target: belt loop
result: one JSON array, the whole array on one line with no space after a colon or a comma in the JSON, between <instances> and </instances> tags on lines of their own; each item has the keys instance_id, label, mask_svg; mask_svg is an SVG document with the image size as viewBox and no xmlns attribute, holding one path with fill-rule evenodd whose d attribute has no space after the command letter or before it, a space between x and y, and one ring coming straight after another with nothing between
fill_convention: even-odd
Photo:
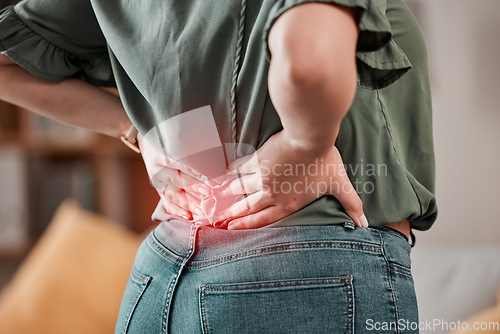
<instances>
[{"instance_id":1,"label":"belt loop","mask_svg":"<svg viewBox=\"0 0 500 334\"><path fill-rule=\"evenodd\" d=\"M349 229L353 230L357 227L356 226L353 222L349 221L345 221L347 222L344 222L344 227L345 229Z\"/></svg>"},{"instance_id":2,"label":"belt loop","mask_svg":"<svg viewBox=\"0 0 500 334\"><path fill-rule=\"evenodd\" d=\"M180 276L193 255L196 251L197 235L200 225L196 224L192 224L190 228L189 237L189 248L187 254L183 255L183 259L181 263L178 263L178 267L177 272L174 276L169 285L167 289L167 300L164 306L163 316L162 323L162 329L163 333L169 333L169 323L171 304L172 299L179 280Z\"/></svg>"},{"instance_id":3,"label":"belt loop","mask_svg":"<svg viewBox=\"0 0 500 334\"><path fill-rule=\"evenodd\" d=\"M410 228L410 234L412 242L411 243L411 247L413 248L415 246L416 242L416 238L412 228Z\"/></svg>"}]
</instances>

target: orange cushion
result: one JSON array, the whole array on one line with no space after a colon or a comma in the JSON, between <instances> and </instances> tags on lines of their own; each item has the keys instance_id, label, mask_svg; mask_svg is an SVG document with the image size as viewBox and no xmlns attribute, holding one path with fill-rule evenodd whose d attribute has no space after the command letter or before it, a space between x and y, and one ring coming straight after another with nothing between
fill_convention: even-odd
<instances>
[{"instance_id":1,"label":"orange cushion","mask_svg":"<svg viewBox=\"0 0 500 334\"><path fill-rule=\"evenodd\" d=\"M123 227L95 214L82 210L74 200L65 200L58 209L50 225L22 264L12 280L5 288L0 296L0 333L31 334L85 333L86 334L113 333L121 299L136 252L142 238L130 232Z\"/></svg>"}]
</instances>

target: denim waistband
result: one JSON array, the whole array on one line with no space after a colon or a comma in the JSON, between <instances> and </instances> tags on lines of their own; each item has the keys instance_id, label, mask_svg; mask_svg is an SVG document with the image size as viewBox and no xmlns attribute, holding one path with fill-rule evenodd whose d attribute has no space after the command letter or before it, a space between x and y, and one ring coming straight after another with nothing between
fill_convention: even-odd
<instances>
[{"instance_id":1,"label":"denim waistband","mask_svg":"<svg viewBox=\"0 0 500 334\"><path fill-rule=\"evenodd\" d=\"M161 223L148 237L150 244L163 256L174 262L185 262L188 258L190 263L204 262L229 257L257 254L262 254L271 250L283 251L301 248L323 248L327 247L342 248L375 253L381 253L394 247L406 249L409 253L411 247L403 235L389 228L384 227L378 228L347 228L342 225L300 226L278 227L247 230L226 230L189 223L181 220L170 220ZM388 254L398 254L399 252L387 251Z\"/></svg>"}]
</instances>

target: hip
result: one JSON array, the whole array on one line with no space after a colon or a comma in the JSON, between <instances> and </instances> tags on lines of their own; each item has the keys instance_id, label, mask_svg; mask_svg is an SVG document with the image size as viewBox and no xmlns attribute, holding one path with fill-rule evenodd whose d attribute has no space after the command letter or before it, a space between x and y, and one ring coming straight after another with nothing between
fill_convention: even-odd
<instances>
[{"instance_id":1,"label":"hip","mask_svg":"<svg viewBox=\"0 0 500 334\"><path fill-rule=\"evenodd\" d=\"M341 225L319 226L298 226L236 231L220 230L173 220L159 225L146 239L140 247L123 301L117 326L117 333L142 331L172 333L282 333L321 332L328 333L343 333L364 332L370 323L409 321L417 321L416 303L411 273L410 246L403 236L387 228L348 229Z\"/></svg>"}]
</instances>

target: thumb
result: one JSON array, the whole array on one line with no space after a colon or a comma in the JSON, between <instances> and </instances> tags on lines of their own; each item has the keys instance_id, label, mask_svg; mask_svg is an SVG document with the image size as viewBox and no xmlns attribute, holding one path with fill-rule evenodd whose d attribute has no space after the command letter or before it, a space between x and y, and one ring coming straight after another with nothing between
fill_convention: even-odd
<instances>
[{"instance_id":1,"label":"thumb","mask_svg":"<svg viewBox=\"0 0 500 334\"><path fill-rule=\"evenodd\" d=\"M336 197L340 202L348 216L351 218L358 227L368 227L369 225L368 221L365 214L364 214L362 201L358 195L353 189L353 191L336 196ZM352 187L352 184L349 185Z\"/></svg>"},{"instance_id":2,"label":"thumb","mask_svg":"<svg viewBox=\"0 0 500 334\"><path fill-rule=\"evenodd\" d=\"M342 183L338 192L332 193L333 196L337 198L343 207L347 214L354 222L358 227L368 227L369 225L368 221L364 213L363 209L363 205L361 199L355 190L350 181L346 176L347 180Z\"/></svg>"},{"instance_id":3,"label":"thumb","mask_svg":"<svg viewBox=\"0 0 500 334\"><path fill-rule=\"evenodd\" d=\"M331 194L340 202L348 216L351 218L358 227L368 227L369 224L363 210L363 205L362 201L351 182L346 172L343 164L338 164L340 173L336 173L333 180L334 182L331 188ZM341 161L340 155L337 150L339 157Z\"/></svg>"}]
</instances>

